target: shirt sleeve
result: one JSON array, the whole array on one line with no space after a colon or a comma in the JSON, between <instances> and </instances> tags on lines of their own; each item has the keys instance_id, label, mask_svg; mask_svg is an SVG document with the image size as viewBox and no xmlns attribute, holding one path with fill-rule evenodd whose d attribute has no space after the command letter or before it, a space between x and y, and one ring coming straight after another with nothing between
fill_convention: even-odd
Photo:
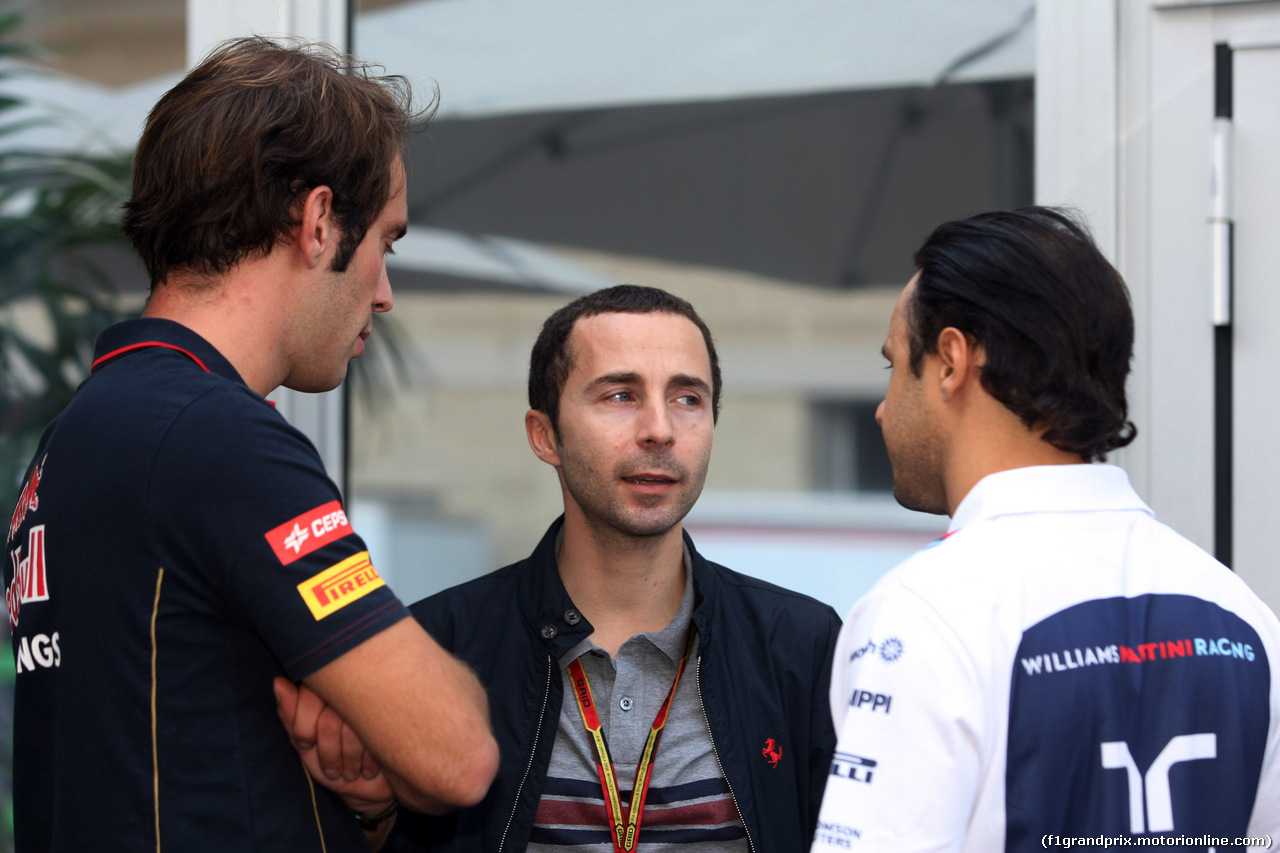
<instances>
[{"instance_id":1,"label":"shirt sleeve","mask_svg":"<svg viewBox=\"0 0 1280 853\"><path fill-rule=\"evenodd\" d=\"M855 606L844 623L836 649L830 701L839 739L820 813L812 853L840 850L953 851L962 847L979 784L982 749L982 709L976 672L956 637L928 604L911 592L889 582L876 589Z\"/></svg>"},{"instance_id":2,"label":"shirt sleeve","mask_svg":"<svg viewBox=\"0 0 1280 853\"><path fill-rule=\"evenodd\" d=\"M299 680L409 614L378 574L363 542L350 525L340 494L310 442L269 406L237 390L218 390L199 397L174 423L151 472L150 511L166 567L189 591L193 608L207 608L209 617L240 621L264 641L292 679Z\"/></svg>"}]
</instances>

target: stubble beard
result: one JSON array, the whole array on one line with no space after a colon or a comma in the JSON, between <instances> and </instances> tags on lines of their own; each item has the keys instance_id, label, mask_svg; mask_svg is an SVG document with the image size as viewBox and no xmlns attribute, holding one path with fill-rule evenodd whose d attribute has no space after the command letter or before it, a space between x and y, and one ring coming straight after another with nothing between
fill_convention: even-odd
<instances>
[{"instance_id":1,"label":"stubble beard","mask_svg":"<svg viewBox=\"0 0 1280 853\"><path fill-rule=\"evenodd\" d=\"M707 467L704 463L690 477L690 472L666 450L636 454L616 464L606 478L592 462L566 453L561 447L562 473L566 489L581 511L588 525L598 535L628 539L648 539L665 535L684 519L700 495L705 479ZM675 488L663 495L641 495L628 502L619 493L621 477L638 471L661 471L676 480Z\"/></svg>"},{"instance_id":2,"label":"stubble beard","mask_svg":"<svg viewBox=\"0 0 1280 853\"><path fill-rule=\"evenodd\" d=\"M896 477L893 492L895 498L900 505L909 510L938 515L946 515L949 511L935 495L905 484L900 484Z\"/></svg>"},{"instance_id":3,"label":"stubble beard","mask_svg":"<svg viewBox=\"0 0 1280 853\"><path fill-rule=\"evenodd\" d=\"M924 441L906 451L891 454L891 463L893 474L893 494L898 503L909 510L946 516L949 510L946 499L945 488L941 478L941 455L934 441Z\"/></svg>"}]
</instances>

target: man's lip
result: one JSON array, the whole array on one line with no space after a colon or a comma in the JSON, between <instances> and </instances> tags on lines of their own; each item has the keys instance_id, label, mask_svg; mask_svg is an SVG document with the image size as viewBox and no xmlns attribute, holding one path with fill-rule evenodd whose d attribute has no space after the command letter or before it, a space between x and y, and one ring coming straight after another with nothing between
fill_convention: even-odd
<instances>
[{"instance_id":1,"label":"man's lip","mask_svg":"<svg viewBox=\"0 0 1280 853\"><path fill-rule=\"evenodd\" d=\"M624 475L622 479L632 482L640 483L650 485L672 482L676 482L678 478L669 474L663 473L640 473L638 474Z\"/></svg>"}]
</instances>

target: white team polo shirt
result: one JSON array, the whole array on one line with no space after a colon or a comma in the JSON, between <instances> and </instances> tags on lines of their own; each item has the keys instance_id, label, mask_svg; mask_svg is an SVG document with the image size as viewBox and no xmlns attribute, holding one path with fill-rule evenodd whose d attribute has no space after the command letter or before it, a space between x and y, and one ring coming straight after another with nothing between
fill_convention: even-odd
<instances>
[{"instance_id":1,"label":"white team polo shirt","mask_svg":"<svg viewBox=\"0 0 1280 853\"><path fill-rule=\"evenodd\" d=\"M848 614L836 650L830 700L839 740L812 850L896 850L984 851L1041 849L1056 837L1195 836L1207 850L1228 836L1280 834L1280 622L1233 572L1156 520L1118 467L1106 465L1024 467L987 476L961 502L946 536L914 555L883 578Z\"/></svg>"}]
</instances>

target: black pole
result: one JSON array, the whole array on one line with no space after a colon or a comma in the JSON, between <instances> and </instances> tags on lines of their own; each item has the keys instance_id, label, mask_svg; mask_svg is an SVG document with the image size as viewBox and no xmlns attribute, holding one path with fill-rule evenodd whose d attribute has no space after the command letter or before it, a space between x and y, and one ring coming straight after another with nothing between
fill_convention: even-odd
<instances>
[{"instance_id":1,"label":"black pole","mask_svg":"<svg viewBox=\"0 0 1280 853\"><path fill-rule=\"evenodd\" d=\"M1215 330L1215 409L1214 428L1215 432L1214 523L1214 557L1229 567L1232 563L1233 525L1232 491L1233 487L1232 406L1232 361L1233 339L1231 326L1217 326Z\"/></svg>"},{"instance_id":2,"label":"black pole","mask_svg":"<svg viewBox=\"0 0 1280 853\"><path fill-rule=\"evenodd\" d=\"M1228 227L1228 312L1224 322L1219 321L1214 330L1214 369L1215 397L1214 430L1215 438L1214 461L1214 556L1225 565L1231 566L1233 558L1233 330L1230 301L1234 283L1233 222ZM1215 48L1215 118L1231 120L1232 116L1232 49L1228 43L1216 43ZM1229 176L1221 175L1225 181Z\"/></svg>"}]
</instances>

